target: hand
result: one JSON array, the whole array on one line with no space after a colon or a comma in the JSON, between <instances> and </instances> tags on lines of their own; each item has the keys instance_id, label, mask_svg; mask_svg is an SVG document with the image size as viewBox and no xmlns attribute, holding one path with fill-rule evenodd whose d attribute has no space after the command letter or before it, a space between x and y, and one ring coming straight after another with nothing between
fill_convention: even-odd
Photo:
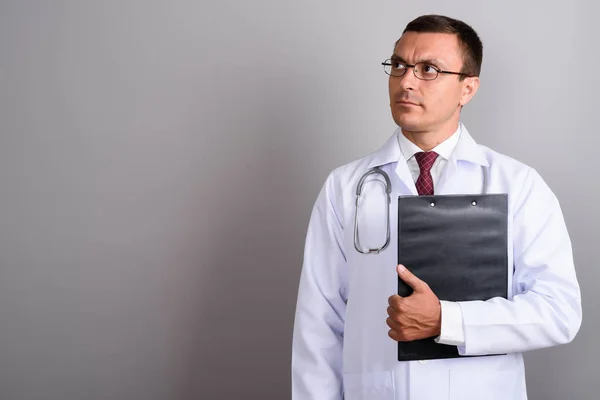
<instances>
[{"instance_id":1,"label":"hand","mask_svg":"<svg viewBox=\"0 0 600 400\"><path fill-rule=\"evenodd\" d=\"M414 290L410 296L406 297L401 297L397 294L390 296L388 300L389 305L387 312L389 316L386 320L387 325L391 328L388 333L391 338L397 341L411 341L430 337L439 336L441 329L441 305L437 297L426 283L415 276L402 265L398 265L397 270L398 276Z\"/></svg>"}]
</instances>

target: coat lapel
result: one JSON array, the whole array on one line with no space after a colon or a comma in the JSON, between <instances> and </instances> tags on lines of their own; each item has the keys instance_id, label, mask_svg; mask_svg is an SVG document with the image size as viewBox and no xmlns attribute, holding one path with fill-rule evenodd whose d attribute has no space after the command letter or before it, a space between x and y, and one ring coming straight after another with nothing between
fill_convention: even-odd
<instances>
[{"instance_id":1,"label":"coat lapel","mask_svg":"<svg viewBox=\"0 0 600 400\"><path fill-rule=\"evenodd\" d=\"M396 168L393 170L399 179L394 179L391 175L390 177L394 182L399 184L399 186L393 185L393 192L396 193L417 195L416 187L407 164L400 150L398 139L398 135L400 134L400 130L398 127L394 133L379 150L372 154L371 159L367 168L380 167L392 163L396 163Z\"/></svg>"},{"instance_id":2,"label":"coat lapel","mask_svg":"<svg viewBox=\"0 0 600 400\"><path fill-rule=\"evenodd\" d=\"M436 186L435 194L473 193L480 190L482 180L481 169L477 166L489 167L489 163L484 152L470 135L462 121L460 125L461 130L459 140ZM393 188L395 193L409 195L418 195L417 190L408 166L400 150L398 142L399 127L394 133L378 151L372 153L368 168L379 167L392 163L396 163L394 171L398 179L390 178L400 185Z\"/></svg>"},{"instance_id":3,"label":"coat lapel","mask_svg":"<svg viewBox=\"0 0 600 400\"><path fill-rule=\"evenodd\" d=\"M468 132L465 126L461 122L461 130L459 140L446 165L435 190L435 194L464 194L476 192L480 190L482 182L482 172L480 167L489 167L489 163L483 150L477 144Z\"/></svg>"}]
</instances>

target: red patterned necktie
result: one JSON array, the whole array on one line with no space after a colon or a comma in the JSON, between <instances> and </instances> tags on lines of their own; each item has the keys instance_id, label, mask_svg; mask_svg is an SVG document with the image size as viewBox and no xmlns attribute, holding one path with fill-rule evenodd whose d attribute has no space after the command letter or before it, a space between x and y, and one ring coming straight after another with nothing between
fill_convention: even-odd
<instances>
[{"instance_id":1,"label":"red patterned necktie","mask_svg":"<svg viewBox=\"0 0 600 400\"><path fill-rule=\"evenodd\" d=\"M419 195L434 195L434 190L432 177L430 171L438 155L437 153L430 151L432 152L419 152L414 155L416 159L420 169L420 174L416 182L417 191Z\"/></svg>"}]
</instances>

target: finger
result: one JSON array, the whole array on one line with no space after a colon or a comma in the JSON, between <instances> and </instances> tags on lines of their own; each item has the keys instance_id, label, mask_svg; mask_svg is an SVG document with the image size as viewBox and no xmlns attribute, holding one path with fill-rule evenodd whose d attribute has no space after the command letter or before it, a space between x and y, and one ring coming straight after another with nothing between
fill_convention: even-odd
<instances>
[{"instance_id":1,"label":"finger","mask_svg":"<svg viewBox=\"0 0 600 400\"><path fill-rule=\"evenodd\" d=\"M396 294L394 294L388 298L388 304L393 308L397 310L403 298L400 296Z\"/></svg>"},{"instance_id":2,"label":"finger","mask_svg":"<svg viewBox=\"0 0 600 400\"><path fill-rule=\"evenodd\" d=\"M401 334L397 330L393 329L389 329L388 332L388 336L396 341L402 341L403 338Z\"/></svg>"},{"instance_id":3,"label":"finger","mask_svg":"<svg viewBox=\"0 0 600 400\"><path fill-rule=\"evenodd\" d=\"M421 280L415 275L411 272L403 265L399 264L397 268L398 276L406 283L415 291L422 291L429 287L425 282Z\"/></svg>"},{"instance_id":4,"label":"finger","mask_svg":"<svg viewBox=\"0 0 600 400\"><path fill-rule=\"evenodd\" d=\"M395 320L397 320L401 313L400 314L399 310L395 309L391 306L388 306L387 309L387 315Z\"/></svg>"},{"instance_id":5,"label":"finger","mask_svg":"<svg viewBox=\"0 0 600 400\"><path fill-rule=\"evenodd\" d=\"M388 332L388 336L394 340L396 341L400 341L400 338L396 331L392 329L391 328Z\"/></svg>"},{"instance_id":6,"label":"finger","mask_svg":"<svg viewBox=\"0 0 600 400\"><path fill-rule=\"evenodd\" d=\"M402 342L409 341L407 337L399 332L392 329L391 328L388 332L388 336L394 340L398 342Z\"/></svg>"},{"instance_id":7,"label":"finger","mask_svg":"<svg viewBox=\"0 0 600 400\"><path fill-rule=\"evenodd\" d=\"M398 322L393 320L393 319L388 317L386 320L386 323L388 327L395 331L400 332L401 330L401 326Z\"/></svg>"}]
</instances>

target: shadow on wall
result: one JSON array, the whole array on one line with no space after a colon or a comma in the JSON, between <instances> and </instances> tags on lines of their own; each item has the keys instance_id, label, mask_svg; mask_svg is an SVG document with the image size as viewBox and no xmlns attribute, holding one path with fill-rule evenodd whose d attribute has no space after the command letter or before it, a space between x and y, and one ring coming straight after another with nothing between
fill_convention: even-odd
<instances>
[{"instance_id":1,"label":"shadow on wall","mask_svg":"<svg viewBox=\"0 0 600 400\"><path fill-rule=\"evenodd\" d=\"M310 89L272 82L254 82L252 90L262 92L249 107L237 111L234 117L244 122L241 126L232 126L232 120L220 127L221 134L230 136L226 152L221 148L222 164L213 169L214 177L201 195L211 200L199 212L210 212L202 254L198 254L201 274L194 286L202 288L188 311L192 320L189 348L193 349L186 357L185 398L221 399L246 398L287 398L290 392L291 336L304 239L310 211L317 190L307 182L306 157L309 152L301 143L313 143L306 136L313 111L303 95ZM297 93L290 102L290 91Z\"/></svg>"}]
</instances>

